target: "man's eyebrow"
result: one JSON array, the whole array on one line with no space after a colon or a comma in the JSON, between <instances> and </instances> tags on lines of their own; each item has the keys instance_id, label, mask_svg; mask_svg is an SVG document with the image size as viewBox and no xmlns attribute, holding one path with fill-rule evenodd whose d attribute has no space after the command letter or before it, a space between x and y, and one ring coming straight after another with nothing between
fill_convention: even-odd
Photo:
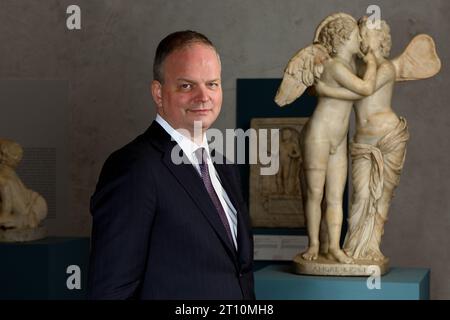
<instances>
[{"instance_id":1,"label":"man's eyebrow","mask_svg":"<svg viewBox=\"0 0 450 320\"><path fill-rule=\"evenodd\" d=\"M180 82L186 82L194 84L196 83L196 81L184 78L178 78L177 81ZM215 79L205 81L207 82L216 82L221 81L221 78L217 78Z\"/></svg>"},{"instance_id":2,"label":"man's eyebrow","mask_svg":"<svg viewBox=\"0 0 450 320\"><path fill-rule=\"evenodd\" d=\"M189 79L183 78L178 78L177 81L182 82L196 83L195 82L195 81Z\"/></svg>"}]
</instances>

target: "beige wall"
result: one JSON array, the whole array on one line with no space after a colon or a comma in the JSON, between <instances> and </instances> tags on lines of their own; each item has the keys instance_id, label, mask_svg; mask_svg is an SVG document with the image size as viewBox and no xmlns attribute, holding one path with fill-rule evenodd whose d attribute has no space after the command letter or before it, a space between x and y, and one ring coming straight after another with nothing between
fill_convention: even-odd
<instances>
[{"instance_id":1,"label":"beige wall","mask_svg":"<svg viewBox=\"0 0 450 320\"><path fill-rule=\"evenodd\" d=\"M0 4L0 79L56 79L69 80L71 166L71 211L57 213L57 222L53 234L88 235L90 229L89 200L103 162L110 153L144 130L155 116L148 88L151 78L152 60L157 43L164 36L173 31L190 28L206 33L220 49L223 64L224 107L216 126L222 129L233 127L235 122L235 78L268 78L281 77L284 65L295 51L310 42L316 25L327 14L341 10L356 16L362 16L369 4L378 4L382 10L382 17L391 24L393 40L393 55L398 54L412 36L418 33L428 33L435 38L444 68L435 79L398 85L393 103L396 111L408 119L411 136L404 172L391 209L383 244L384 251L391 259L393 265L427 267L432 269L432 298L450 298L450 200L449 165L450 97L448 64L450 23L447 17L450 7L447 0L361 1L274 0L180 1L127 1L123 0L67 1L2 0ZM68 31L65 27L66 7L70 4L79 4L82 11L82 31Z\"/></svg>"}]
</instances>

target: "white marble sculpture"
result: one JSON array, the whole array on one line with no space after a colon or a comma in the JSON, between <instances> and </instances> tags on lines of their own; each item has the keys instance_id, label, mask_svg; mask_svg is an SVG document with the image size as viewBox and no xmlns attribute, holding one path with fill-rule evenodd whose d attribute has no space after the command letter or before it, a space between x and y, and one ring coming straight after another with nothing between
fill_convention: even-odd
<instances>
[{"instance_id":1,"label":"white marble sculpture","mask_svg":"<svg viewBox=\"0 0 450 320\"><path fill-rule=\"evenodd\" d=\"M351 146L350 153L352 160L352 176L353 191L349 217L349 226L344 245L345 252L353 258L382 262L385 258L380 249L381 239L384 229L385 222L388 218L388 212L394 190L398 185L406 154L406 144L409 138L406 120L396 115L391 106L393 89L395 81L415 80L427 78L434 75L440 70L441 64L436 52L434 43L432 38L426 35L419 35L413 38L403 54L392 61L388 60L391 46L390 28L385 21L380 21L380 28L368 28L367 18L362 18L359 23L363 50L371 49L376 57L377 65L377 77L375 91L370 97L362 97L349 90L333 88L319 81L316 89L323 95L344 99L355 100L356 130Z\"/></svg>"},{"instance_id":2,"label":"white marble sculpture","mask_svg":"<svg viewBox=\"0 0 450 320\"><path fill-rule=\"evenodd\" d=\"M343 263L351 263L352 259L341 250L339 244L343 215L342 202L347 174L347 137L352 101L319 96L318 105L302 132L301 149L303 160L302 168L306 183L306 202L305 209L309 241L309 249L301 255L304 260L316 260L319 255L320 244L319 236L322 213L321 206L324 190L326 206L325 218L328 238L327 253L329 257ZM356 20L348 15L339 13L326 18L319 26L317 30L314 44L300 51L290 60L275 100L280 106L291 102L301 95L307 86L313 85L315 80L319 78L330 86L346 88L364 95L370 95L374 90L376 71L375 59L370 53L364 57L367 64L366 72L362 79L355 75L356 71L354 57L360 53L360 40L358 26Z\"/></svg>"},{"instance_id":3,"label":"white marble sculpture","mask_svg":"<svg viewBox=\"0 0 450 320\"><path fill-rule=\"evenodd\" d=\"M17 143L13 141L5 139L0 139L0 241L8 242L13 241L25 241L34 240L45 237L45 229L39 224L47 215L47 205L45 199L36 192L27 188L23 183L16 173L15 169L21 160L23 153L22 147Z\"/></svg>"},{"instance_id":4,"label":"white marble sculpture","mask_svg":"<svg viewBox=\"0 0 450 320\"><path fill-rule=\"evenodd\" d=\"M307 187L305 208L309 240L309 249L295 258L298 272L318 274L357 275L371 273L364 267L378 261L383 273L387 270L387 262L379 249L385 220L394 188L398 185L399 177L404 161L406 142L409 137L405 120L396 116L390 106L394 81L421 79L433 76L440 70L440 61L436 54L433 41L429 36L421 35L413 39L403 54L392 61L387 60L390 48L389 27L382 21L379 29L368 29L365 18L360 20L359 29L355 20L349 15L338 13L327 17L318 27L313 45L299 51L289 62L275 100L280 107L293 101L309 86L315 85L319 102L302 135L302 154ZM351 107L355 101L357 131L351 147L353 166L352 179L354 190L349 220L349 228L343 252L339 247L342 219L342 199L347 173L347 136ZM319 227L321 223L321 205L324 194L325 212L321 232ZM362 52L367 53L357 68L355 58L364 56ZM339 268L340 263L346 268ZM361 35L364 39L361 44Z\"/></svg>"}]
</instances>

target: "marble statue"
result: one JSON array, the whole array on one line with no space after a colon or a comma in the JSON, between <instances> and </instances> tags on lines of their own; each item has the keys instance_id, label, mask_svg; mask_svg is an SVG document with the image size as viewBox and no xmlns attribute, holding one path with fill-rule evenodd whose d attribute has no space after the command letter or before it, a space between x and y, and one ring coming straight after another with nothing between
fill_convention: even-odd
<instances>
[{"instance_id":1,"label":"marble statue","mask_svg":"<svg viewBox=\"0 0 450 320\"><path fill-rule=\"evenodd\" d=\"M390 29L385 21L380 21L379 27L373 28L364 17L358 23L347 14L335 14L328 17L319 25L313 45L301 51L291 59L287 67L275 101L281 106L291 102L301 95L306 87L314 85L318 98L318 104L303 133L302 154L307 185L307 197L306 213L309 241L309 247L307 251L294 259L298 273L345 275L370 275L367 265L377 265L381 270L381 274L387 271L387 260L380 250L381 238L394 190L398 184L406 153L406 144L409 138L406 120L396 115L390 106L395 82L428 78L440 71L441 64L435 50L433 39L426 35L416 36L397 59L388 60L391 44ZM339 248L339 240L342 218L342 198L347 172L347 137L349 116L353 104L356 116L356 132L350 147L353 190L348 229L342 252ZM344 19L352 22L358 35L346 35L343 42L336 41L332 25ZM325 224L320 225L322 197L325 193ZM315 260L316 264L307 265L303 262ZM319 44L327 49L329 56L325 54ZM325 237L318 235L324 230ZM339 27L340 33L345 28ZM357 60L355 56L364 57ZM338 267L345 264L345 268Z\"/></svg>"},{"instance_id":2,"label":"marble statue","mask_svg":"<svg viewBox=\"0 0 450 320\"><path fill-rule=\"evenodd\" d=\"M327 257L343 263L351 263L352 259L343 252L339 245L343 215L342 201L347 175L347 138L352 101L327 97L319 95L318 103L314 112L302 131L301 144L301 149L303 161L302 168L306 183L306 201L305 210L309 240L309 248L301 255L304 260L316 260L319 255L320 244L319 237L322 214L321 203L325 192L326 211L324 216L327 232ZM345 88L365 96L372 94L375 85L376 71L376 63L373 54L369 52L363 59L367 64L364 76L360 78L356 76L355 55L360 54L360 39L357 21L349 15L339 13L327 17L318 27L313 45L299 51L289 62L275 100L280 106L290 103L302 94L306 87L312 86L317 78L331 86Z\"/></svg>"},{"instance_id":3,"label":"marble statue","mask_svg":"<svg viewBox=\"0 0 450 320\"><path fill-rule=\"evenodd\" d=\"M390 28L385 21L380 21L380 28L369 28L365 17L360 20L359 24L363 50L371 49L375 56L377 64L377 76L375 92L368 97L363 97L350 90L338 88L333 88L319 81L316 88L322 95L342 99L357 100L354 107L356 118L356 131L350 146L350 153L352 161L352 179L353 191L348 222L349 225L344 244L344 251L350 256L356 259L369 260L382 263L386 259L380 249L381 240L391 201L395 189L398 185L406 154L406 146L409 136L406 120L402 117L397 116L392 109L391 103L394 85L396 81L414 80L428 78L434 75L440 70L441 64L436 52L434 43L432 38L426 35L418 35L412 40L401 56L393 60L388 60L391 46Z\"/></svg>"},{"instance_id":4,"label":"marble statue","mask_svg":"<svg viewBox=\"0 0 450 320\"><path fill-rule=\"evenodd\" d=\"M13 141L5 139L0 139L0 241L22 241L35 240L45 236L45 229L40 226L40 222L47 216L47 205L45 199L36 192L27 188L23 183L16 173L15 169L22 159L23 151L22 147L17 143Z\"/></svg>"}]
</instances>

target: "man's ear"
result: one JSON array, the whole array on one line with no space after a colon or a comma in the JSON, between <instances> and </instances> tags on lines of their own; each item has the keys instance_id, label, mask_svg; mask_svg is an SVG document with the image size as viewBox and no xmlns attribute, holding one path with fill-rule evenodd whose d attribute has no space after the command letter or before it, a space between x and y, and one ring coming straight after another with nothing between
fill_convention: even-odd
<instances>
[{"instance_id":1,"label":"man's ear","mask_svg":"<svg viewBox=\"0 0 450 320\"><path fill-rule=\"evenodd\" d=\"M156 80L153 80L151 84L151 91L153 99L158 108L162 108L162 86L160 82Z\"/></svg>"}]
</instances>

